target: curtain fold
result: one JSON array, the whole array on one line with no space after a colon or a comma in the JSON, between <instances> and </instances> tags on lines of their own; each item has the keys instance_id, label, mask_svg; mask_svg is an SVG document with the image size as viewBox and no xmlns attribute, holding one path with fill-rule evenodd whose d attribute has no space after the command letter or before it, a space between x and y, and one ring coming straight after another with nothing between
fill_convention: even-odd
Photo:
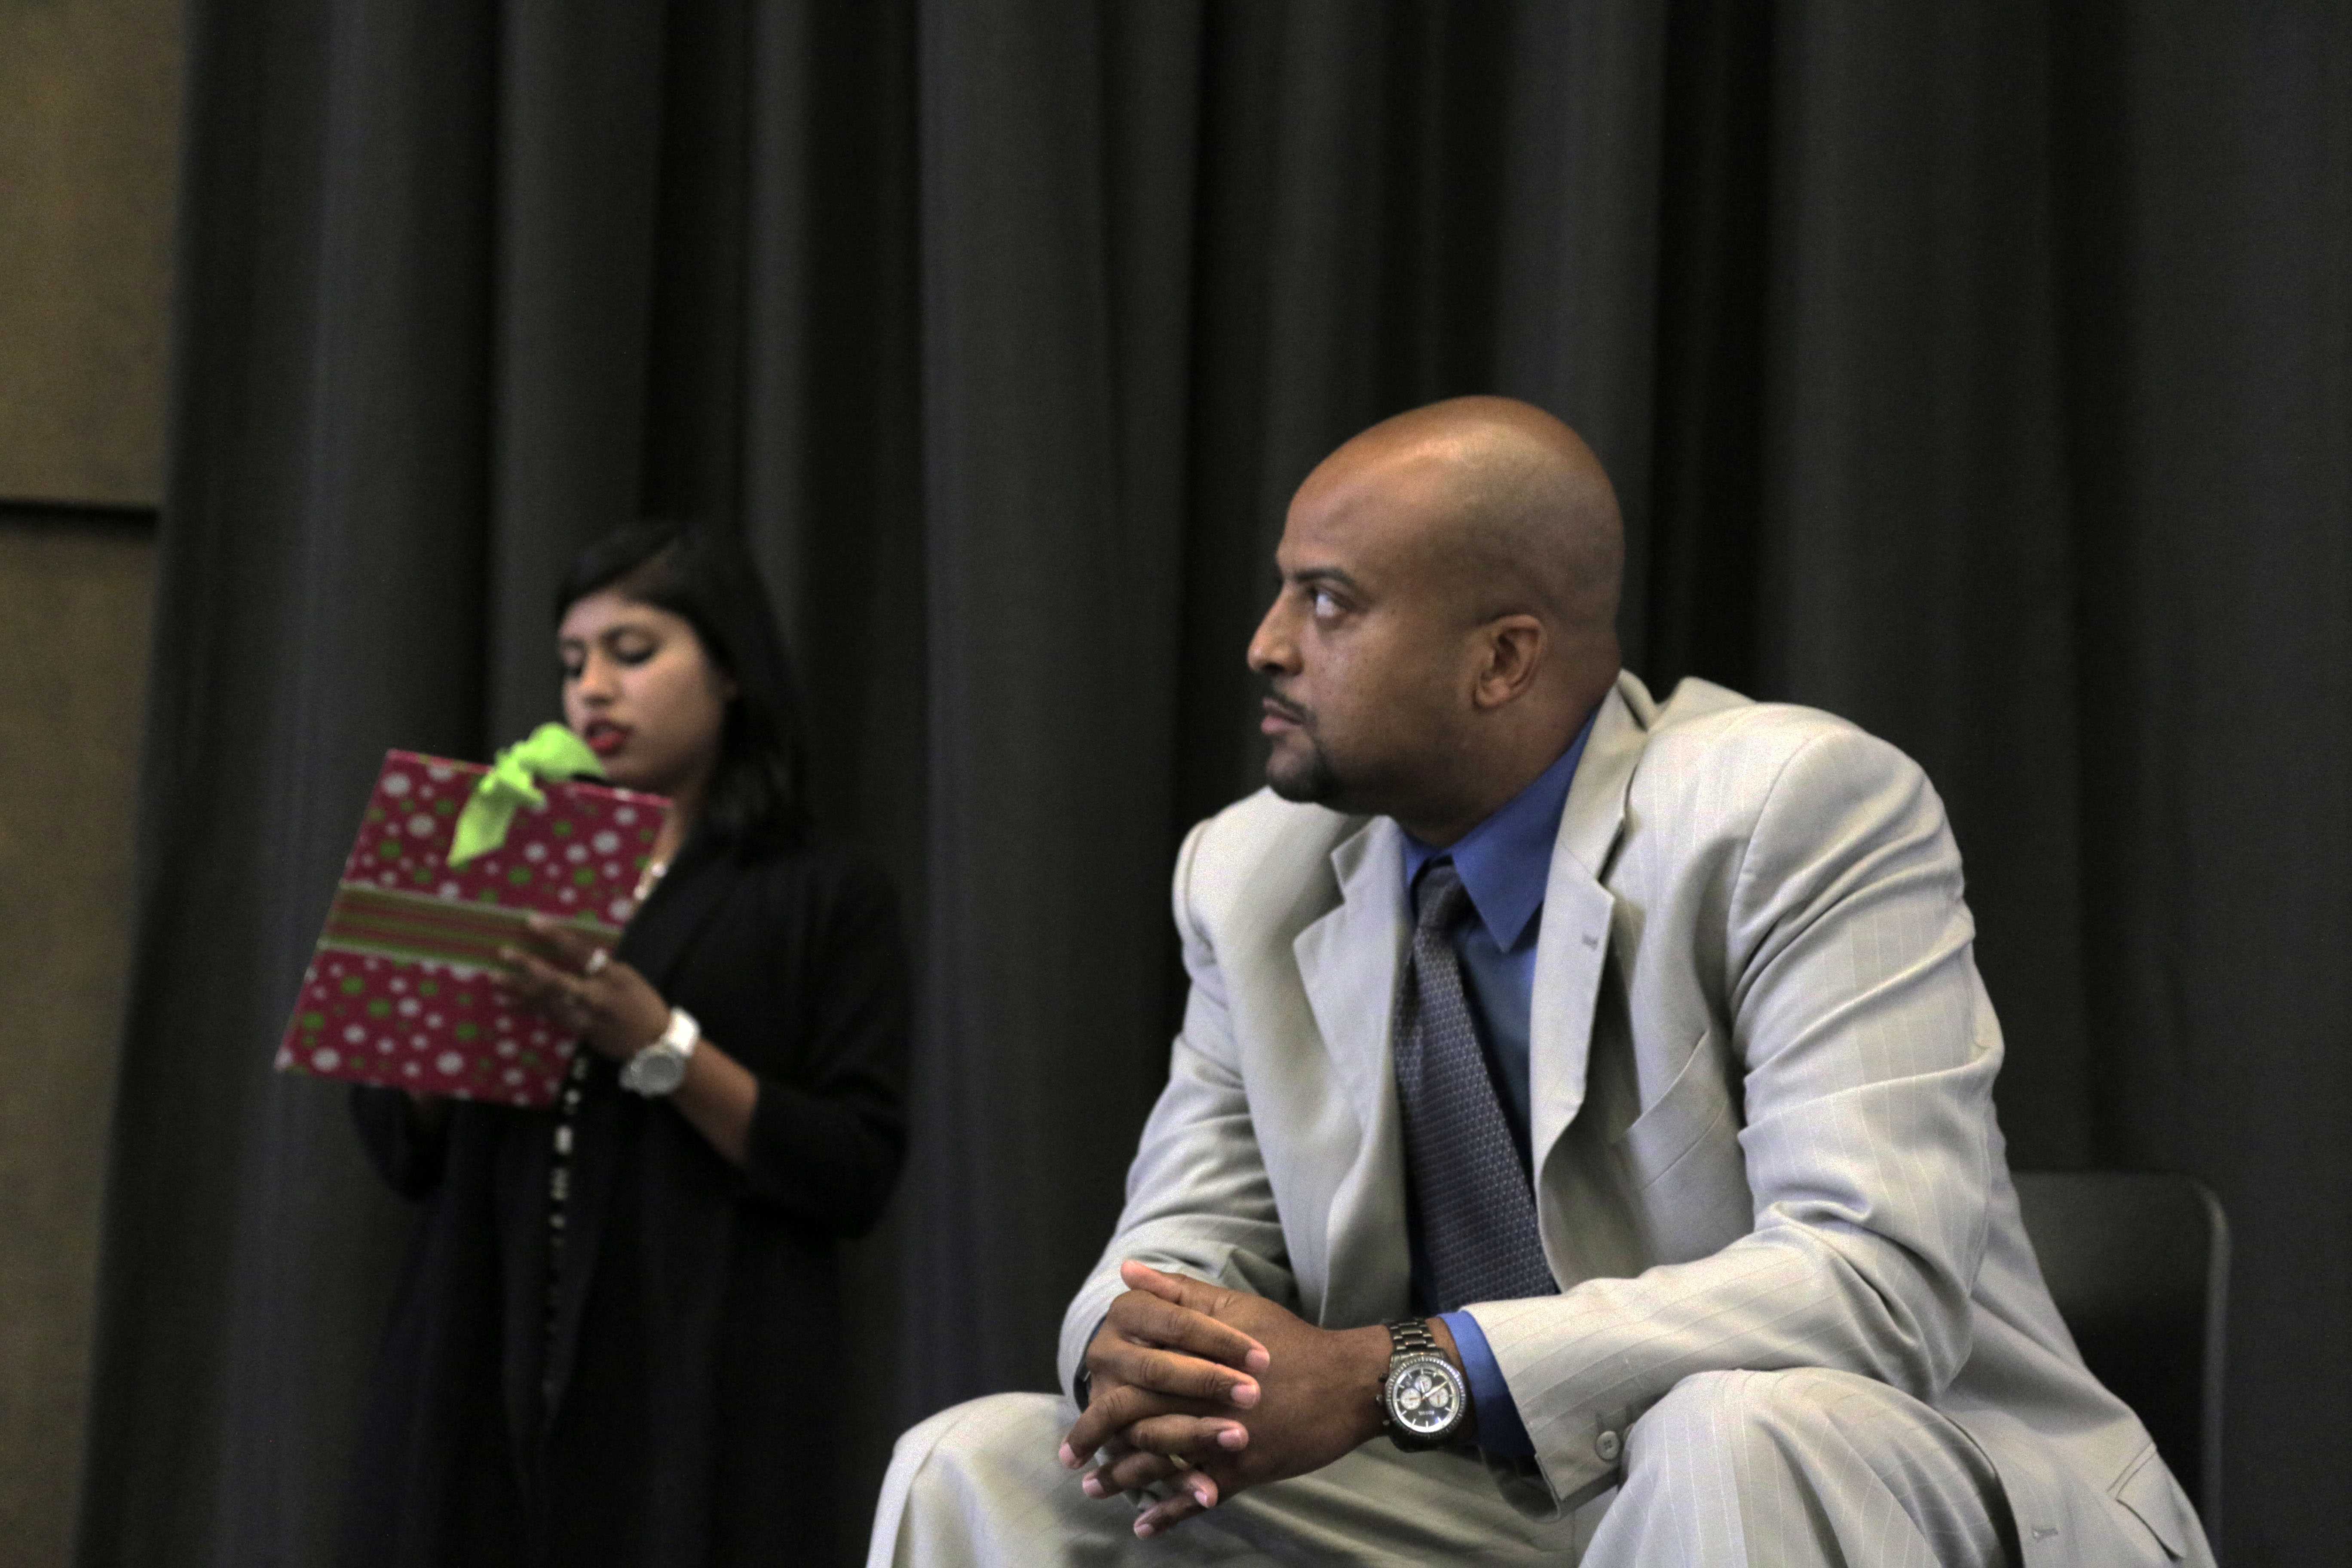
<instances>
[{"instance_id":1,"label":"curtain fold","mask_svg":"<svg viewBox=\"0 0 2352 1568\"><path fill-rule=\"evenodd\" d=\"M1918 755L1948 803L1969 868L1981 964L2011 1042L2000 1102L2017 1163L2181 1168L2215 1185L2237 1226L2224 1553L2235 1563L2347 1562L2331 1506L2352 1456L2352 996L2342 957L2352 894L2352 18L2321 4L2192 14L2008 1L1922 11L1795 4L1070 3L194 0L170 468L143 780L137 950L115 1129L79 1558L88 1564L315 1563L331 1537L351 1424L407 1226L360 1163L335 1093L267 1065L377 759L389 745L480 755L553 710L547 594L578 543L644 510L741 528L776 597L809 699L820 818L893 869L915 919L923 975L912 1160L889 1226L851 1260L856 1331L841 1360L872 1477L896 1429L951 1398L1046 1382L1060 1306L1103 1242L1181 999L1165 883L1181 830L1255 784L1253 682L1242 661L1290 491L1323 451L1387 412L1468 390L1521 395L1576 423L1611 467L1629 517L1628 660L1661 689L1685 673L1843 713Z\"/></svg>"}]
</instances>

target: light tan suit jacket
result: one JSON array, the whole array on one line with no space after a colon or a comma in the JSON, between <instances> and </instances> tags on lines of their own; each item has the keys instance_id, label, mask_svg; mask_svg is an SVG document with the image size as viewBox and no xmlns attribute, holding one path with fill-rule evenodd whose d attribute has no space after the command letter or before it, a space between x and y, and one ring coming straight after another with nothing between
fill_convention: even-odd
<instances>
[{"instance_id":1,"label":"light tan suit jacket","mask_svg":"<svg viewBox=\"0 0 2352 1568\"><path fill-rule=\"evenodd\" d=\"M1531 1117L1539 1229L1559 1296L1473 1306L1536 1447L1535 1461L1489 1467L1517 1506L1549 1514L1612 1485L1617 1435L1688 1374L1716 1369L1838 1368L1879 1379L1944 1411L1981 1446L2000 1471L2034 1568L2106 1560L2098 1543L2127 1539L2206 1560L2195 1518L2137 1418L2085 1371L2049 1298L2021 1226L1990 1098L2002 1037L1975 966L1959 859L1939 801L1916 763L1842 720L1687 681L1662 706L1629 674L1602 702L1563 813L1541 916L1531 1017ZM1398 826L1258 794L1194 828L1178 858L1173 903L1192 986L1165 1089L1144 1132L1117 1234L1067 1313L1060 1352L1066 1384L1119 1286L1115 1266L1128 1257L1259 1293L1330 1328L1381 1322L1409 1311L1409 1250L1390 1018L1409 926Z\"/></svg>"}]
</instances>

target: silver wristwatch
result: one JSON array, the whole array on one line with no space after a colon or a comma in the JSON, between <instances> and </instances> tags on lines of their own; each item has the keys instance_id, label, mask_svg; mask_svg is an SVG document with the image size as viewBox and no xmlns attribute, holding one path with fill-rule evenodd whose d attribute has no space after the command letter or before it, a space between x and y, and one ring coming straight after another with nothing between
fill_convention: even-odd
<instances>
[{"instance_id":1,"label":"silver wristwatch","mask_svg":"<svg viewBox=\"0 0 2352 1568\"><path fill-rule=\"evenodd\" d=\"M1389 1436L1399 1450L1414 1451L1454 1446L1465 1433L1470 1406L1469 1392L1463 1373L1444 1355L1425 1322L1416 1318L1387 1324L1393 1348L1381 1397Z\"/></svg>"},{"instance_id":2,"label":"silver wristwatch","mask_svg":"<svg viewBox=\"0 0 2352 1568\"><path fill-rule=\"evenodd\" d=\"M701 1036L697 1021L681 1008L672 1007L667 1026L656 1040L635 1053L623 1066L618 1078L622 1088L649 1099L671 1095L685 1080L689 1061Z\"/></svg>"}]
</instances>

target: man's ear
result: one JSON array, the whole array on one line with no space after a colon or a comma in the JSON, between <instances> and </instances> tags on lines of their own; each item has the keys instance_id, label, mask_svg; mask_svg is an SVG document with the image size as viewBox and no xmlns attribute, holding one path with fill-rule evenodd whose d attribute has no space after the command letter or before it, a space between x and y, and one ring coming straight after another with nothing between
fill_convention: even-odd
<instances>
[{"instance_id":1,"label":"man's ear","mask_svg":"<svg viewBox=\"0 0 2352 1568\"><path fill-rule=\"evenodd\" d=\"M1482 711L1502 708L1531 687L1547 650L1547 635L1541 620L1532 615L1516 614L1497 617L1484 628L1485 658L1474 686L1473 701Z\"/></svg>"}]
</instances>

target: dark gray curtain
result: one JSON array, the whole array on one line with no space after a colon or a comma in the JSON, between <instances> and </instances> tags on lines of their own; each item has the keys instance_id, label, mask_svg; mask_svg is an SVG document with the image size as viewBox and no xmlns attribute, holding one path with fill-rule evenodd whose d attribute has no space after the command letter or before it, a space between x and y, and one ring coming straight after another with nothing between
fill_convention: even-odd
<instances>
[{"instance_id":1,"label":"dark gray curtain","mask_svg":"<svg viewBox=\"0 0 2352 1568\"><path fill-rule=\"evenodd\" d=\"M1526 395L1580 426L1617 476L1632 529L1628 660L1661 689L1686 672L1845 713L1919 755L1951 804L2011 1058L2000 1099L2018 1163L2186 1169L2218 1188L2235 1222L2226 1555L2236 1564L2349 1562L2340 1510L2352 1458L2352 15L2341 5L1535 4L1070 4L194 0L173 451L143 803L138 963L117 1121L81 1559L90 1565L319 1562L405 1218L363 1175L335 1093L267 1065L375 760L391 744L479 754L551 710L547 588L575 544L641 509L730 520L755 546L812 693L823 818L883 857L919 912L924 993L914 1160L891 1226L862 1255L849 1375L870 1474L906 1420L971 1393L1045 1384L1060 1304L1102 1242L1179 998L1163 882L1181 828L1254 783L1246 641L1287 493L1322 450L1386 412L1467 389Z\"/></svg>"}]
</instances>

